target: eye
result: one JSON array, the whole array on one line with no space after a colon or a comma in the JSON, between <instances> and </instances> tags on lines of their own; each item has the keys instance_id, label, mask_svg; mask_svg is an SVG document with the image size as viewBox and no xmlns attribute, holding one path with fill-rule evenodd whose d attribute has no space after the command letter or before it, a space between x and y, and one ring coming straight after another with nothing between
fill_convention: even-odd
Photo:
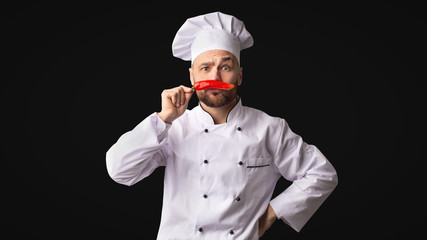
<instances>
[{"instance_id":1,"label":"eye","mask_svg":"<svg viewBox=\"0 0 427 240\"><path fill-rule=\"evenodd\" d=\"M201 70L204 71L208 71L210 69L207 67L202 67Z\"/></svg>"},{"instance_id":2,"label":"eye","mask_svg":"<svg viewBox=\"0 0 427 240\"><path fill-rule=\"evenodd\" d=\"M229 71L230 69L230 67L226 65L224 67L223 65L221 69L225 71Z\"/></svg>"}]
</instances>

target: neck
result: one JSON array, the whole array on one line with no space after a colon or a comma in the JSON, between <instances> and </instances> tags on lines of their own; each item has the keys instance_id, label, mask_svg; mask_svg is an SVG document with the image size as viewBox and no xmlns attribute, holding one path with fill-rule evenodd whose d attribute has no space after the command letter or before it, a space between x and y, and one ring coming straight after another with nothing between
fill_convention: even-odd
<instances>
[{"instance_id":1,"label":"neck","mask_svg":"<svg viewBox=\"0 0 427 240\"><path fill-rule=\"evenodd\" d=\"M210 114L213 119L215 124L222 124L227 122L227 118L228 114L231 110L237 103L239 98L236 96L231 102L221 107L209 107L202 102L200 103L202 108L207 112Z\"/></svg>"}]
</instances>

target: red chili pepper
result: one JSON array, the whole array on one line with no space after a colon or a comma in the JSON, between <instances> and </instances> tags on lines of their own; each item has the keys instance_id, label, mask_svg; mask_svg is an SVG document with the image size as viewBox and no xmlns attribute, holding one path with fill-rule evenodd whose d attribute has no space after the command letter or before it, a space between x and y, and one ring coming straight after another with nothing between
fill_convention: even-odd
<instances>
[{"instance_id":1,"label":"red chili pepper","mask_svg":"<svg viewBox=\"0 0 427 240\"><path fill-rule=\"evenodd\" d=\"M215 89L219 89L228 90L234 88L234 86L233 84L229 84L221 81L213 80L201 80L203 81L198 81L194 83L193 88L196 90Z\"/></svg>"}]
</instances>

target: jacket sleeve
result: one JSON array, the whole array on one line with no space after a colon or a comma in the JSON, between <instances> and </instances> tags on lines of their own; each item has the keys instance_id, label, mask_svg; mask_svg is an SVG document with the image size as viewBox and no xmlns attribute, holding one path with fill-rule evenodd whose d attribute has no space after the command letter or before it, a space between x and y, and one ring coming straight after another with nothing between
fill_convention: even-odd
<instances>
[{"instance_id":1,"label":"jacket sleeve","mask_svg":"<svg viewBox=\"0 0 427 240\"><path fill-rule=\"evenodd\" d=\"M270 203L277 216L294 229L299 232L315 212L335 188L338 182L337 174L334 168L321 152L315 146L306 144L301 137L292 132L288 126L285 120L282 119L281 132L275 158L275 164L281 175L292 183L286 190L273 199Z\"/></svg>"},{"instance_id":2,"label":"jacket sleeve","mask_svg":"<svg viewBox=\"0 0 427 240\"><path fill-rule=\"evenodd\" d=\"M165 160L168 153L167 143L167 132L171 125L165 123L158 117L157 113L154 113L146 118L132 130L122 135L118 140L106 153L106 164L108 173L112 179L118 183L130 186L148 176L159 166L165 166Z\"/></svg>"}]
</instances>

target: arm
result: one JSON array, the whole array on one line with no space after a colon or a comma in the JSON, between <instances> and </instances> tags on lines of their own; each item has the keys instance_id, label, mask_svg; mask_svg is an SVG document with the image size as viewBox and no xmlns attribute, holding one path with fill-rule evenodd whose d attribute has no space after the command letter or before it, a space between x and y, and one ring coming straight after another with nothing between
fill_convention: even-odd
<instances>
[{"instance_id":1,"label":"arm","mask_svg":"<svg viewBox=\"0 0 427 240\"><path fill-rule=\"evenodd\" d=\"M259 229L258 231L259 237L262 237L264 234L271 226L277 219L277 216L270 204L269 203L268 207L264 213L259 220Z\"/></svg>"},{"instance_id":2,"label":"arm","mask_svg":"<svg viewBox=\"0 0 427 240\"><path fill-rule=\"evenodd\" d=\"M159 113L154 113L148 117L132 130L122 135L119 139L107 152L106 157L107 169L109 174L112 179L119 183L127 185L131 185L141 180L151 174L157 167L166 165L165 160L169 151L167 147L167 133L173 121L181 116L185 111L188 105L189 100L193 92L191 88L181 86L171 89L167 89L162 92L162 111Z\"/></svg>"},{"instance_id":3,"label":"arm","mask_svg":"<svg viewBox=\"0 0 427 240\"><path fill-rule=\"evenodd\" d=\"M122 184L130 186L141 180L151 174L157 167L165 165L165 161L168 150L166 146L167 132L171 125L165 123L154 113L145 119L132 130L122 135L114 145L107 151L106 156L107 170L111 178L115 181Z\"/></svg>"},{"instance_id":4,"label":"arm","mask_svg":"<svg viewBox=\"0 0 427 240\"><path fill-rule=\"evenodd\" d=\"M301 137L293 133L289 128L286 122L283 120L282 129L278 147L275 159L275 164L282 176L293 182L286 190L270 202L270 204L277 216L294 229L299 232L310 218L331 193L338 183L337 174L334 168L321 152L315 146L306 144Z\"/></svg>"}]
</instances>

